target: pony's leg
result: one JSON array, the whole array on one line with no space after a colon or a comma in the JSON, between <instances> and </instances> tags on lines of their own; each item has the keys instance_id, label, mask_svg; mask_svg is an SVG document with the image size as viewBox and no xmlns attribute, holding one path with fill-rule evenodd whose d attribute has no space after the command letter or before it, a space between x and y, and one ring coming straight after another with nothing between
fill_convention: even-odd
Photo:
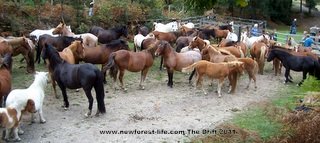
<instances>
[{"instance_id":1,"label":"pony's leg","mask_svg":"<svg viewBox=\"0 0 320 143\"><path fill-rule=\"evenodd\" d=\"M46 121L43 115L43 111L41 107L38 112L39 112L40 122L41 123L46 123ZM41 106L42 106L42 105L41 104Z\"/></svg>"},{"instance_id":2,"label":"pony's leg","mask_svg":"<svg viewBox=\"0 0 320 143\"><path fill-rule=\"evenodd\" d=\"M106 84L107 83L106 78L106 68L104 68L104 64L102 64L101 67L101 71L103 78L103 83Z\"/></svg>"},{"instance_id":3,"label":"pony's leg","mask_svg":"<svg viewBox=\"0 0 320 143\"><path fill-rule=\"evenodd\" d=\"M53 73L50 72L50 76L53 89L55 97L56 97L57 100L59 97L57 94L56 87L56 82L55 82Z\"/></svg>"},{"instance_id":4,"label":"pony's leg","mask_svg":"<svg viewBox=\"0 0 320 143\"><path fill-rule=\"evenodd\" d=\"M4 139L6 141L11 141L9 140L10 138L11 129L10 128L6 128L5 130L5 134Z\"/></svg>"},{"instance_id":5,"label":"pony's leg","mask_svg":"<svg viewBox=\"0 0 320 143\"><path fill-rule=\"evenodd\" d=\"M162 71L163 65L163 57L161 56L160 64L160 68L159 66L160 71Z\"/></svg>"},{"instance_id":6,"label":"pony's leg","mask_svg":"<svg viewBox=\"0 0 320 143\"><path fill-rule=\"evenodd\" d=\"M299 82L298 86L301 86L304 80L306 79L308 71L307 73L307 71L303 71L303 79ZM310 73L309 74L310 76Z\"/></svg>"},{"instance_id":7,"label":"pony's leg","mask_svg":"<svg viewBox=\"0 0 320 143\"><path fill-rule=\"evenodd\" d=\"M120 70L119 76L120 86L122 90L127 91L127 90L124 86L123 82L124 70Z\"/></svg>"},{"instance_id":8,"label":"pony's leg","mask_svg":"<svg viewBox=\"0 0 320 143\"><path fill-rule=\"evenodd\" d=\"M219 99L221 96L221 88L223 84L224 80L224 78L220 78L218 82L218 89L217 87L218 95Z\"/></svg>"},{"instance_id":9,"label":"pony's leg","mask_svg":"<svg viewBox=\"0 0 320 143\"><path fill-rule=\"evenodd\" d=\"M91 114L92 113L93 99L91 92L91 88L83 88L88 99L89 105L88 109L90 110L85 114L85 117L89 117Z\"/></svg>"},{"instance_id":10,"label":"pony's leg","mask_svg":"<svg viewBox=\"0 0 320 143\"><path fill-rule=\"evenodd\" d=\"M235 73L231 73L230 77L231 75L231 82L230 80L231 86L229 88L228 94L229 93L234 93L237 85L238 72L233 72Z\"/></svg>"},{"instance_id":11,"label":"pony's leg","mask_svg":"<svg viewBox=\"0 0 320 143\"><path fill-rule=\"evenodd\" d=\"M141 72L141 77L140 84L139 85L140 89L144 90L146 88L141 84L143 84L149 69L150 68L145 68L147 69L143 69Z\"/></svg>"},{"instance_id":12,"label":"pony's leg","mask_svg":"<svg viewBox=\"0 0 320 143\"><path fill-rule=\"evenodd\" d=\"M171 89L173 85L173 69L171 69L168 67L167 66L168 80L167 87L168 85Z\"/></svg>"},{"instance_id":13,"label":"pony's leg","mask_svg":"<svg viewBox=\"0 0 320 143\"><path fill-rule=\"evenodd\" d=\"M195 68L190 75L189 78L189 84L192 85L192 79L195 73Z\"/></svg>"},{"instance_id":14,"label":"pony's leg","mask_svg":"<svg viewBox=\"0 0 320 143\"><path fill-rule=\"evenodd\" d=\"M61 90L63 96L64 102L64 108L66 111L69 107L69 104L67 95L66 91L66 87L62 86L64 85L58 84Z\"/></svg>"},{"instance_id":15,"label":"pony's leg","mask_svg":"<svg viewBox=\"0 0 320 143\"><path fill-rule=\"evenodd\" d=\"M197 72L197 76L196 89L202 88L201 89L206 96L207 94L208 93L204 90L202 82L203 80L203 75L198 73Z\"/></svg>"},{"instance_id":16,"label":"pony's leg","mask_svg":"<svg viewBox=\"0 0 320 143\"><path fill-rule=\"evenodd\" d=\"M286 80L285 78L285 83L290 82L291 82L293 81L288 78L288 77L290 74L290 69L286 68L285 72L285 76Z\"/></svg>"},{"instance_id":17,"label":"pony's leg","mask_svg":"<svg viewBox=\"0 0 320 143\"><path fill-rule=\"evenodd\" d=\"M13 134L14 136L13 141L18 142L16 141L21 141L21 139L18 135L18 127L13 127Z\"/></svg>"}]
</instances>

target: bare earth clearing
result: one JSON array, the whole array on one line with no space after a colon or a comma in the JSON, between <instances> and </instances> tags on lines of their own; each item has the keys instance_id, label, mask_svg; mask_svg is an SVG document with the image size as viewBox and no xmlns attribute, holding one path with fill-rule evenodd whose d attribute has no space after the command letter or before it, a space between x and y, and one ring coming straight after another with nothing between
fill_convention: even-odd
<instances>
[{"instance_id":1,"label":"bare earth clearing","mask_svg":"<svg viewBox=\"0 0 320 143\"><path fill-rule=\"evenodd\" d=\"M235 110L244 110L250 105L259 102L270 100L279 88L283 87L283 76L279 76L275 77L271 68L271 63L266 63L265 71L265 75L257 75L258 81L258 89L255 91L252 84L249 90L244 89L249 79L246 74L242 76L239 83L235 95L227 94L227 87L225 82L222 92L222 97L218 98L216 91L217 82L215 81L213 87L209 87L207 79L204 85L207 90L209 90L209 95L204 95L201 90L196 91L193 87L189 86L187 81L188 75L183 73L175 72L174 77L174 87L171 89L166 86L167 75L165 71L150 71L146 81L146 90L138 90L138 82L140 79L140 73L132 73L126 72L126 76L125 83L127 84L128 92L110 90L110 82L105 86L109 92L106 95L105 99L107 114L97 117L85 118L84 115L88 106L87 99L81 88L80 92L75 92L75 90L68 90L70 106L69 111L65 111L60 107L63 103L62 98L57 99L51 95L51 85L47 85L47 95L44 102L44 113L47 123L41 125L37 115L37 122L31 125L28 124L30 120L29 115L24 115L22 128L26 133L20 136L23 142L29 142L33 143L38 142L63 142L67 143L80 142L166 142L189 141L193 134L188 134L187 130L190 129L200 131L204 129L213 129L219 124L229 119L236 113ZM158 134L111 134L113 135L100 134L100 131L107 130L113 130L118 131L123 130L127 131L132 130L158 130L172 131L185 131L186 135ZM293 77L296 81L300 80L300 75L292 73ZM96 101L93 108L96 112ZM61 95L60 88L57 92Z\"/></svg>"}]
</instances>

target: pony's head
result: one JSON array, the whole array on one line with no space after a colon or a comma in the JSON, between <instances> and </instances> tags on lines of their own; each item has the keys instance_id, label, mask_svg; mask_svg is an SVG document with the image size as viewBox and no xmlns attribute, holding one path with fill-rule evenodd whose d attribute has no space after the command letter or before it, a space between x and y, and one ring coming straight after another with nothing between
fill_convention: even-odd
<instances>
[{"instance_id":1,"label":"pony's head","mask_svg":"<svg viewBox=\"0 0 320 143\"><path fill-rule=\"evenodd\" d=\"M84 46L84 45L82 40L78 41L80 40L75 40L70 46L70 48L74 54L75 52L79 58L82 59L85 57Z\"/></svg>"},{"instance_id":2,"label":"pony's head","mask_svg":"<svg viewBox=\"0 0 320 143\"><path fill-rule=\"evenodd\" d=\"M62 34L63 29L66 28L65 23L60 22L60 24L55 28L54 29L52 32L52 34Z\"/></svg>"},{"instance_id":3,"label":"pony's head","mask_svg":"<svg viewBox=\"0 0 320 143\"><path fill-rule=\"evenodd\" d=\"M37 112L36 108L35 103L32 99L28 99L27 102L26 106L24 110L25 111L32 113L36 113Z\"/></svg>"},{"instance_id":4,"label":"pony's head","mask_svg":"<svg viewBox=\"0 0 320 143\"><path fill-rule=\"evenodd\" d=\"M268 52L267 62L268 62L272 61L275 57L276 56L275 53L275 49L271 49L269 53Z\"/></svg>"},{"instance_id":5,"label":"pony's head","mask_svg":"<svg viewBox=\"0 0 320 143\"><path fill-rule=\"evenodd\" d=\"M39 83L39 85L44 86L42 87L47 86L45 85L49 82L48 77L48 72L40 72L36 71L34 77L35 75L35 80L34 81Z\"/></svg>"},{"instance_id":6,"label":"pony's head","mask_svg":"<svg viewBox=\"0 0 320 143\"><path fill-rule=\"evenodd\" d=\"M205 45L207 44L204 40L197 36L196 37L195 36L189 44L189 48L192 49L197 48L202 49L207 46Z\"/></svg>"},{"instance_id":7,"label":"pony's head","mask_svg":"<svg viewBox=\"0 0 320 143\"><path fill-rule=\"evenodd\" d=\"M167 41L161 40L158 45L158 47L155 52L155 56L163 55L165 51L166 48L171 48L171 46Z\"/></svg>"},{"instance_id":8,"label":"pony's head","mask_svg":"<svg viewBox=\"0 0 320 143\"><path fill-rule=\"evenodd\" d=\"M45 59L49 60L50 62L49 61L49 66L51 66L53 70L54 68L57 64L64 62L63 61L59 55L58 51L51 45L46 43L44 48L43 49L42 54L42 58Z\"/></svg>"}]
</instances>

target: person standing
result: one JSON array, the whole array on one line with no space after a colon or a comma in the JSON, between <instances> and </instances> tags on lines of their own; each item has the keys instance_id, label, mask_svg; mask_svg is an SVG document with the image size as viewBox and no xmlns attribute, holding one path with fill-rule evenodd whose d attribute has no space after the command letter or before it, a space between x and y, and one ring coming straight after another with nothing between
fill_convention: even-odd
<instances>
[{"instance_id":1,"label":"person standing","mask_svg":"<svg viewBox=\"0 0 320 143\"><path fill-rule=\"evenodd\" d=\"M93 12L94 0L91 2L90 1L89 10L89 16L93 16Z\"/></svg>"},{"instance_id":2,"label":"person standing","mask_svg":"<svg viewBox=\"0 0 320 143\"><path fill-rule=\"evenodd\" d=\"M255 37L260 35L259 29L258 28L258 24L254 24L253 28L251 30L251 36L255 36Z\"/></svg>"},{"instance_id":3,"label":"person standing","mask_svg":"<svg viewBox=\"0 0 320 143\"><path fill-rule=\"evenodd\" d=\"M296 23L297 19L294 19L291 25L290 30L290 34L296 34L297 30L297 26Z\"/></svg>"}]
</instances>

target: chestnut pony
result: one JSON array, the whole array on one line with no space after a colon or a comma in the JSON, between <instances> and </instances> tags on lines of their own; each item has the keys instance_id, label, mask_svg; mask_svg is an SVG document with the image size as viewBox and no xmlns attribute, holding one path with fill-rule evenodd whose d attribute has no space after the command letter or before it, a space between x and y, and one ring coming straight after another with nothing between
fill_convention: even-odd
<instances>
[{"instance_id":1,"label":"chestnut pony","mask_svg":"<svg viewBox=\"0 0 320 143\"><path fill-rule=\"evenodd\" d=\"M141 71L141 78L140 83L139 85L140 89L144 89L143 83L145 79L149 69L153 64L154 58L154 54L157 47L157 42L154 43L149 45L148 45L147 49L137 52L134 52L126 50L119 50L110 54L108 62L103 70L104 71L110 69L110 74L113 78L115 83L119 71L119 75L118 77L120 82L120 86L124 91L128 90L124 87L123 81L123 78L125 70L127 70L133 72L137 72Z\"/></svg>"},{"instance_id":2,"label":"chestnut pony","mask_svg":"<svg viewBox=\"0 0 320 143\"><path fill-rule=\"evenodd\" d=\"M0 61L0 102L1 102L0 106L3 107L3 100L4 102L6 98L9 93L10 93L11 89L11 84L12 80L11 73L12 62L12 58L10 53L8 53L4 55L4 58L1 58Z\"/></svg>"},{"instance_id":3,"label":"chestnut pony","mask_svg":"<svg viewBox=\"0 0 320 143\"><path fill-rule=\"evenodd\" d=\"M265 62L265 58L267 54L268 50L268 48L266 44L262 42L255 42L254 44L253 42L252 48L250 50L250 54L252 58L256 60L259 66L259 70L258 73L262 75L263 75L264 68Z\"/></svg>"},{"instance_id":4,"label":"chestnut pony","mask_svg":"<svg viewBox=\"0 0 320 143\"><path fill-rule=\"evenodd\" d=\"M197 82L196 86L198 87L200 85L205 95L207 93L203 88L202 84L203 76L206 75L210 78L213 79L218 79L218 85L217 89L218 93L218 96L221 97L221 88L226 77L230 75L228 74L232 74L232 71L235 70L243 71L244 67L243 63L238 61L227 62L215 63L210 62L205 60L202 60L182 69L182 72L190 72L190 71L195 69L195 70L197 74Z\"/></svg>"},{"instance_id":5,"label":"chestnut pony","mask_svg":"<svg viewBox=\"0 0 320 143\"><path fill-rule=\"evenodd\" d=\"M199 52L195 51L188 51L183 53L179 53L175 52L173 48L171 46L167 41L161 41L155 53L156 57L157 56L161 55L163 57L164 61L164 66L167 68L168 78L169 79L167 85L172 88L173 84L173 74L174 70L179 71L183 70L181 69L192 64L195 62L202 60L201 59L201 55Z\"/></svg>"},{"instance_id":6,"label":"chestnut pony","mask_svg":"<svg viewBox=\"0 0 320 143\"><path fill-rule=\"evenodd\" d=\"M27 68L26 69L28 73L32 73L35 71L34 60L34 52L35 46L32 41L28 38L24 37L13 37L11 38L6 38L2 40L6 41L12 48L12 55L13 57L22 54L24 58L26 61Z\"/></svg>"}]
</instances>

